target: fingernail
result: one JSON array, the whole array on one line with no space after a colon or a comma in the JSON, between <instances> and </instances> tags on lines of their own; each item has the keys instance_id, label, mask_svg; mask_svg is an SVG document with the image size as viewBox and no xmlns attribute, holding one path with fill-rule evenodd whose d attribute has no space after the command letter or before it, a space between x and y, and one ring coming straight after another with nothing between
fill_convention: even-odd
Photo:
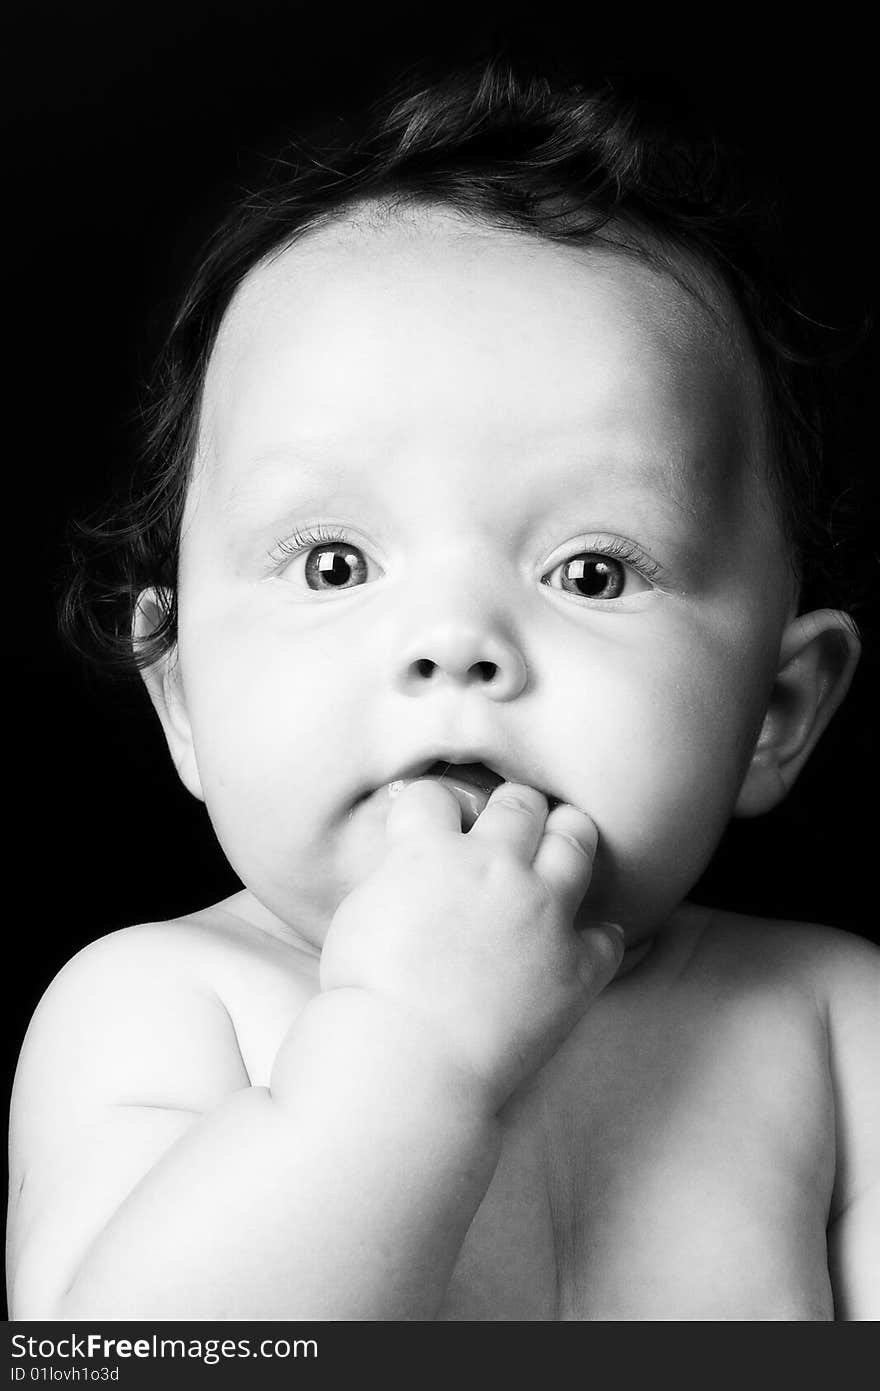
<instances>
[{"instance_id":1,"label":"fingernail","mask_svg":"<svg viewBox=\"0 0 880 1391\"><path fill-rule=\"evenodd\" d=\"M614 943L618 951L619 958L622 958L625 950L625 933L623 928L619 924L612 922L600 922L597 926L606 933Z\"/></svg>"}]
</instances>

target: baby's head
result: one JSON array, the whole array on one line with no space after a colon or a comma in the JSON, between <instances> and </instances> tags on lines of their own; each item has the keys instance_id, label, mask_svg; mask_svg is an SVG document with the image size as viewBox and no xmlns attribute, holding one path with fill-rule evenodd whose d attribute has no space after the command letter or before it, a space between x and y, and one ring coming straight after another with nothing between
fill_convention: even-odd
<instances>
[{"instance_id":1,"label":"baby's head","mask_svg":"<svg viewBox=\"0 0 880 1391\"><path fill-rule=\"evenodd\" d=\"M783 798L846 690L859 650L852 626L831 608L804 612L804 584L814 543L815 439L782 338L782 314L708 176L681 152L640 138L612 97L517 83L494 67L479 80L464 77L410 97L332 164L310 163L241 208L215 241L180 314L168 347L145 471L111 540L134 647L183 783L205 803L227 857L264 915L317 947L338 904L381 855L390 784L444 763L477 764L587 810L599 828L599 855L584 914L623 922L633 940L654 928L699 878L732 814L759 814Z\"/></svg>"}]
</instances>

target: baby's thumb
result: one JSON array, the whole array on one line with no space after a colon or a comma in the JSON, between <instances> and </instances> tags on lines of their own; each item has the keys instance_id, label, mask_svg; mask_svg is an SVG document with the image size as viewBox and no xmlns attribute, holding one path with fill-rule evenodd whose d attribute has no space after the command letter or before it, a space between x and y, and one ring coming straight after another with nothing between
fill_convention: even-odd
<instances>
[{"instance_id":1,"label":"baby's thumb","mask_svg":"<svg viewBox=\"0 0 880 1391\"><path fill-rule=\"evenodd\" d=\"M579 934L579 945L580 951L577 970L586 1001L592 1000L610 983L619 969L625 951L625 939L623 930L618 924L602 922L584 929Z\"/></svg>"}]
</instances>

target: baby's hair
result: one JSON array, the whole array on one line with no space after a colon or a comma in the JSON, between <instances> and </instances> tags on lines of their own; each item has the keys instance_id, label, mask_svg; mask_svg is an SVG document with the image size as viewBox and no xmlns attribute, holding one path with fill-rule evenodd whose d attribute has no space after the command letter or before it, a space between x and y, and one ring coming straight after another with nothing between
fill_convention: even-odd
<instances>
[{"instance_id":1,"label":"baby's hair","mask_svg":"<svg viewBox=\"0 0 880 1391\"><path fill-rule=\"evenodd\" d=\"M222 318L248 272L309 232L369 208L398 212L417 207L445 207L485 225L576 247L605 243L658 264L678 278L695 265L723 284L742 317L763 382L769 431L768 480L804 608L838 598L829 591L830 536L824 514L820 420L816 402L815 357L803 348L808 322L795 306L766 238L767 211L745 199L737 165L726 160L713 141L672 132L637 103L619 98L611 82L592 89L544 75L520 74L506 58L418 84L373 107L357 134L315 150L298 143L274 162L263 186L240 201L209 242L160 355L146 408L141 457L103 514L71 524L73 567L59 608L62 632L75 649L110 671L133 673L175 649L177 630L176 581L182 516L196 448L200 408L207 367ZM154 588L163 607L162 619L149 638L133 646L132 619L138 594Z\"/></svg>"}]
</instances>

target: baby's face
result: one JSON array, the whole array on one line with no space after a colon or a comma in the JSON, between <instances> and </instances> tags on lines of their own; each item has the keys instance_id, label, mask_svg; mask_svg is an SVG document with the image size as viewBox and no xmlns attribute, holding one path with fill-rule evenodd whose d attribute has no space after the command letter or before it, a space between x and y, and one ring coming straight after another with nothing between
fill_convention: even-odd
<instances>
[{"instance_id":1,"label":"baby's face","mask_svg":"<svg viewBox=\"0 0 880 1391\"><path fill-rule=\"evenodd\" d=\"M599 858L582 914L623 922L633 940L655 927L699 877L730 815L765 712L792 597L784 550L763 481L757 395L747 359L675 281L622 254L568 249L467 225L440 211L378 228L337 227L314 235L250 275L227 315L209 368L197 465L182 538L179 661L200 786L223 849L267 921L318 947L339 901L382 857L389 784L442 762L483 764L587 811L599 828Z\"/></svg>"}]
</instances>

